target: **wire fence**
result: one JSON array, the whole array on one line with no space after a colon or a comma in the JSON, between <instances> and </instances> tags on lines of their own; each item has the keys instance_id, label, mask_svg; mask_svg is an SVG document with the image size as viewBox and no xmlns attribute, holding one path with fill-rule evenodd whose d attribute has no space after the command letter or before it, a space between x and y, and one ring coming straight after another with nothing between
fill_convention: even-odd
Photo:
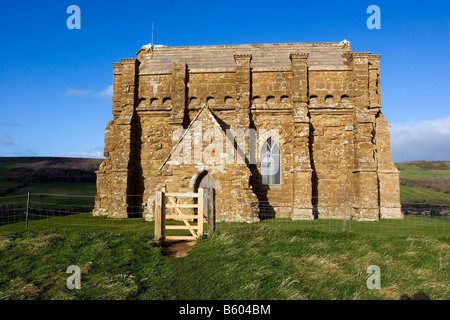
<instances>
[{"instance_id":1,"label":"wire fence","mask_svg":"<svg viewBox=\"0 0 450 320\"><path fill-rule=\"evenodd\" d=\"M141 231L153 233L153 224L141 218L115 219L111 219L104 216L93 216L92 212L94 208L95 200L95 196L57 194L31 193L27 194L4 197L0 197L0 232L5 231L18 231L26 229L48 229L52 228L61 229L84 229L104 231L116 230L117 231ZM133 206L128 208L129 215L136 217L142 210L142 206Z\"/></svg>"},{"instance_id":2,"label":"wire fence","mask_svg":"<svg viewBox=\"0 0 450 320\"><path fill-rule=\"evenodd\" d=\"M94 208L95 196L35 193L27 194L0 197L0 232L45 229L119 231L145 232L153 236L154 230L154 218L151 212L145 220L143 216L145 206L128 206L128 219L115 219L104 216L93 216L92 212ZM328 210L335 216L321 216L320 212L325 210L320 203L314 204L313 213L314 219L306 220L293 220L289 213L289 206L283 212L283 207L273 208L269 203L261 202L259 208L260 225L282 232L308 230L315 230L323 232L338 233L346 232L350 233L393 236L397 235L416 236L450 236L450 205L442 204L416 203L402 203L403 219L381 219L377 221L358 221L352 216L348 198L339 199L334 199L335 207ZM216 230L227 229L245 226L246 222L221 222L221 208L218 204L215 209L217 218Z\"/></svg>"},{"instance_id":3,"label":"wire fence","mask_svg":"<svg viewBox=\"0 0 450 320\"><path fill-rule=\"evenodd\" d=\"M276 228L279 231L305 230L305 229L331 233L351 233L372 235L403 236L422 236L445 237L450 236L450 204L416 203L401 203L401 219L385 218L376 215L359 217L353 212L353 207L354 203L348 201L348 197L345 196L341 197L333 197L333 199L322 199L317 198L313 199L313 207L311 216L304 216L298 220L293 220L291 207L277 207L269 202L259 202L259 216L261 224ZM232 224L232 226L237 226L237 224Z\"/></svg>"}]
</instances>

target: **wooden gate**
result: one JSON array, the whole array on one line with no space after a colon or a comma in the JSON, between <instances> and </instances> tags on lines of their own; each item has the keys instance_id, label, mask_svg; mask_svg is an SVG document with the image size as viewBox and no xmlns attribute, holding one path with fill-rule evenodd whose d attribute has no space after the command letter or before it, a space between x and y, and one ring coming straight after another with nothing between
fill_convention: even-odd
<instances>
[{"instance_id":1,"label":"wooden gate","mask_svg":"<svg viewBox=\"0 0 450 320\"><path fill-rule=\"evenodd\" d=\"M158 240L195 240L203 235L204 214L208 212L208 193L203 188L199 188L198 193L167 193L163 191L157 191L155 197L155 238ZM165 230L189 230L191 235L187 236L165 236ZM188 198L197 199L197 203L180 203L179 200ZM182 221L184 225L179 225L168 224L169 220ZM166 214L167 209L173 209L171 214ZM190 209L191 212L187 214L185 209Z\"/></svg>"}]
</instances>

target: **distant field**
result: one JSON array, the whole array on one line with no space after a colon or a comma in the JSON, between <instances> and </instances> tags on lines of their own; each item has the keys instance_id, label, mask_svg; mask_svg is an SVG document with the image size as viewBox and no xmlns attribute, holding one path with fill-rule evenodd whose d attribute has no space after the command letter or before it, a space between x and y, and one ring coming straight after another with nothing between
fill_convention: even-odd
<instances>
[{"instance_id":1,"label":"distant field","mask_svg":"<svg viewBox=\"0 0 450 320\"><path fill-rule=\"evenodd\" d=\"M7 196L25 194L28 192L33 193L45 193L75 195L95 195L96 189L95 185L96 177L95 173L103 159L60 158L53 158L29 157L27 158L0 158L0 196Z\"/></svg>"},{"instance_id":2,"label":"distant field","mask_svg":"<svg viewBox=\"0 0 450 320\"><path fill-rule=\"evenodd\" d=\"M395 164L400 171L400 179L408 179L431 178L445 178L450 179L450 161L437 161L433 162L419 161L413 161L415 162L397 163Z\"/></svg>"},{"instance_id":3,"label":"distant field","mask_svg":"<svg viewBox=\"0 0 450 320\"><path fill-rule=\"evenodd\" d=\"M401 198L401 202L405 203L406 202L410 203L411 202L425 203L440 204L450 204L450 194L445 193L433 190L428 188L415 186L414 187L403 185L400 185Z\"/></svg>"},{"instance_id":4,"label":"distant field","mask_svg":"<svg viewBox=\"0 0 450 320\"><path fill-rule=\"evenodd\" d=\"M427 203L450 204L450 161L437 161L433 162L419 161L413 161L415 162L399 163L395 164L400 171L401 187L401 202L422 202Z\"/></svg>"},{"instance_id":5,"label":"distant field","mask_svg":"<svg viewBox=\"0 0 450 320\"><path fill-rule=\"evenodd\" d=\"M30 182L25 186L16 188L11 192L6 195L20 195L25 194L28 192L36 194L39 193L57 194L74 195L90 195L95 196L96 191L96 187L95 182L49 182L45 183L41 182Z\"/></svg>"}]
</instances>

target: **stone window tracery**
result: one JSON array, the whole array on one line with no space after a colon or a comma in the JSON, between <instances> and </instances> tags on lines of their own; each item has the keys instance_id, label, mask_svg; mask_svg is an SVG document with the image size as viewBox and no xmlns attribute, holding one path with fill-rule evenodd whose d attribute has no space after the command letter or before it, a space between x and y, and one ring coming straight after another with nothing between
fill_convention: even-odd
<instances>
[{"instance_id":1,"label":"stone window tracery","mask_svg":"<svg viewBox=\"0 0 450 320\"><path fill-rule=\"evenodd\" d=\"M281 185L281 155L279 145L270 137L264 144L261 151L261 167L262 183L266 185Z\"/></svg>"}]
</instances>

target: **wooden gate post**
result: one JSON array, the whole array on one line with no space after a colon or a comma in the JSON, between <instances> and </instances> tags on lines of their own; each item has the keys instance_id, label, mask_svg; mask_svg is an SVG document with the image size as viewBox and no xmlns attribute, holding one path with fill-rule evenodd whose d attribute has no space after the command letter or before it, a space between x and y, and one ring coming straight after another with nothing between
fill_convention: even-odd
<instances>
[{"instance_id":1,"label":"wooden gate post","mask_svg":"<svg viewBox=\"0 0 450 320\"><path fill-rule=\"evenodd\" d=\"M156 191L155 196L155 229L154 233L155 239L156 241L163 240L165 235L165 201L164 192L160 191Z\"/></svg>"},{"instance_id":2,"label":"wooden gate post","mask_svg":"<svg viewBox=\"0 0 450 320\"><path fill-rule=\"evenodd\" d=\"M203 188L199 188L198 193L199 193L198 204L197 216L198 232L198 237L202 237L203 233L203 221L204 223L203 215L205 211L206 213L207 207L207 203L205 200L205 193Z\"/></svg>"},{"instance_id":3,"label":"wooden gate post","mask_svg":"<svg viewBox=\"0 0 450 320\"><path fill-rule=\"evenodd\" d=\"M215 189L213 188L208 188L207 191L207 204L208 202L207 211L207 231L208 235L213 234L215 230Z\"/></svg>"}]
</instances>

